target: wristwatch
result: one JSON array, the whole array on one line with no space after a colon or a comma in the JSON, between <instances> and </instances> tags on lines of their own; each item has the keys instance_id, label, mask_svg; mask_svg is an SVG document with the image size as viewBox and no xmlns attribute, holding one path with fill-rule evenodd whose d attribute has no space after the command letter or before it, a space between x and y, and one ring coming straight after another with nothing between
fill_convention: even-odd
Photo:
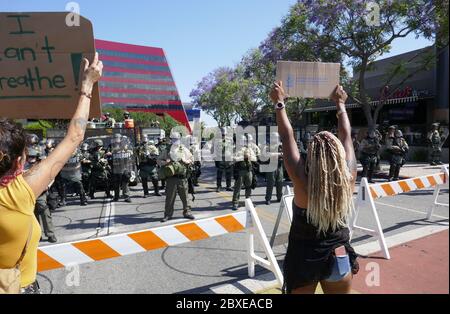
<instances>
[{"instance_id":1,"label":"wristwatch","mask_svg":"<svg viewBox=\"0 0 450 314\"><path fill-rule=\"evenodd\" d=\"M285 104L283 102L279 102L275 105L275 109L277 110L281 110L285 108Z\"/></svg>"}]
</instances>

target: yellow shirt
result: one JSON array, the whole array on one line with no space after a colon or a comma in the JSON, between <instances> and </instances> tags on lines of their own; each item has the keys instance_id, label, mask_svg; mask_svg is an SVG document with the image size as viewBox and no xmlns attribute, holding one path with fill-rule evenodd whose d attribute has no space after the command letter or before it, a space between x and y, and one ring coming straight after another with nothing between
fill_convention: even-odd
<instances>
[{"instance_id":1,"label":"yellow shirt","mask_svg":"<svg viewBox=\"0 0 450 314\"><path fill-rule=\"evenodd\" d=\"M0 188L0 268L5 269L14 267L20 256L26 243L29 233L31 222L33 230L31 238L24 258L20 267L21 273L21 287L25 287L31 284L36 280L37 268L37 250L41 234L41 228L34 214L36 199L32 190L21 175L14 180L6 187Z\"/></svg>"}]
</instances>

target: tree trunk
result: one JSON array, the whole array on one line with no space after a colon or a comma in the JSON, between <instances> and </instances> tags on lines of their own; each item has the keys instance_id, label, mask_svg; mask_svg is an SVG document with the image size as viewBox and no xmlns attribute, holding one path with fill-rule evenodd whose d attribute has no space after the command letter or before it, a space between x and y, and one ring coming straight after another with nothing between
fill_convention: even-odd
<instances>
[{"instance_id":1,"label":"tree trunk","mask_svg":"<svg viewBox=\"0 0 450 314\"><path fill-rule=\"evenodd\" d=\"M369 129L375 126L375 122L372 115L372 111L366 91L365 80L365 76L367 69L368 62L368 58L363 58L360 69L359 78L359 95L363 112L364 112L368 125Z\"/></svg>"}]
</instances>

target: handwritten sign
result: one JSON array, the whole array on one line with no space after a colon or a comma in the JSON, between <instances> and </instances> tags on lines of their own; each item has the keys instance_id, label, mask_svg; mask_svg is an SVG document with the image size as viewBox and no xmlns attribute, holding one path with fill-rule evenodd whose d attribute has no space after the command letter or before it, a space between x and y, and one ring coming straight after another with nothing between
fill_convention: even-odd
<instances>
[{"instance_id":1,"label":"handwritten sign","mask_svg":"<svg viewBox=\"0 0 450 314\"><path fill-rule=\"evenodd\" d=\"M80 17L80 26L71 27L66 25L66 12L61 13L0 13L0 116L9 118L50 119L70 119L76 110L80 89L80 66L83 57L93 61L95 48L92 25L90 21ZM101 116L100 98L98 84L93 89L90 117L97 117Z\"/></svg>"},{"instance_id":2,"label":"handwritten sign","mask_svg":"<svg viewBox=\"0 0 450 314\"><path fill-rule=\"evenodd\" d=\"M283 81L284 88L290 97L311 98L322 99L330 97L338 84L340 79L340 63L306 62L279 61L277 63L277 81Z\"/></svg>"}]
</instances>

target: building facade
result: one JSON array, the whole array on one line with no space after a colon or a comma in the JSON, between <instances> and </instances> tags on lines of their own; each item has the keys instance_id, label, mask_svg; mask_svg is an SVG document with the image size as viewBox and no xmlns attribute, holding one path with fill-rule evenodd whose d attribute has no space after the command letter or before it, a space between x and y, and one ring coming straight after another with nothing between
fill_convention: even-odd
<instances>
[{"instance_id":1,"label":"building facade","mask_svg":"<svg viewBox=\"0 0 450 314\"><path fill-rule=\"evenodd\" d=\"M100 89L102 105L127 110L131 112L149 112L154 113L160 116L169 115L179 122L184 125L190 130L188 118L183 106L174 80L167 60L163 49L159 48L140 46L101 40L96 40L96 48L104 65L103 76L100 82Z\"/></svg>"}]
</instances>

